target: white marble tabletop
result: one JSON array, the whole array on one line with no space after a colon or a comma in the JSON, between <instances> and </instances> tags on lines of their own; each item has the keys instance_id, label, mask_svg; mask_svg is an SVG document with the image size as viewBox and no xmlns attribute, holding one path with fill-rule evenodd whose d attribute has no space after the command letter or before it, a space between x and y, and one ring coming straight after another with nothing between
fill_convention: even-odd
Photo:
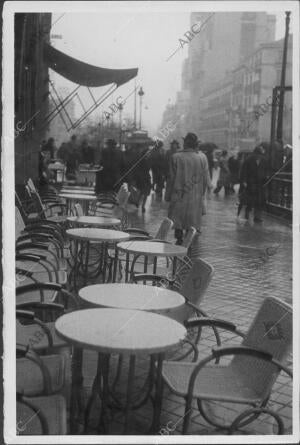
<instances>
[{"instance_id":1,"label":"white marble tabletop","mask_svg":"<svg viewBox=\"0 0 300 445\"><path fill-rule=\"evenodd\" d=\"M55 324L55 328L58 335L68 342L74 344L78 347L89 349L104 353L135 354L135 355L147 353L151 354L164 352L180 343L186 336L186 329L179 323L167 317L149 312L132 310L95 308L75 311L64 315L58 319Z\"/></svg>"},{"instance_id":2,"label":"white marble tabletop","mask_svg":"<svg viewBox=\"0 0 300 445\"><path fill-rule=\"evenodd\" d=\"M99 284L87 286L79 290L79 297L84 301L94 306L99 307L116 308L136 310L154 311L165 311L179 308L185 304L185 300L183 296L177 292L162 287L124 283L109 283L107 284Z\"/></svg>"},{"instance_id":3,"label":"white marble tabletop","mask_svg":"<svg viewBox=\"0 0 300 445\"><path fill-rule=\"evenodd\" d=\"M118 242L122 240L127 240L131 237L128 233L120 231L114 230L94 228L75 228L66 230L66 234L72 238L81 240L85 241Z\"/></svg>"}]
</instances>

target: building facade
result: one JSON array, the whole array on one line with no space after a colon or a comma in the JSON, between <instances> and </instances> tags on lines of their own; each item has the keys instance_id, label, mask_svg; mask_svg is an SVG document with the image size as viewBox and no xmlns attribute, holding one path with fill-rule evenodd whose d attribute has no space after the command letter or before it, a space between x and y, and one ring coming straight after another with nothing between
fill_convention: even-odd
<instances>
[{"instance_id":1,"label":"building facade","mask_svg":"<svg viewBox=\"0 0 300 445\"><path fill-rule=\"evenodd\" d=\"M249 150L260 141L270 141L272 100L273 87L280 85L282 63L283 39L275 42L264 44L243 60L243 63L229 73L201 98L200 103L200 125L199 134L204 140L216 143L221 148L231 149L238 146L240 150ZM283 138L285 143L292 144L292 93L288 91L285 95ZM292 86L292 41L290 37L288 51L286 73L286 85ZM274 104L278 107L278 101Z\"/></svg>"},{"instance_id":2,"label":"building facade","mask_svg":"<svg viewBox=\"0 0 300 445\"><path fill-rule=\"evenodd\" d=\"M275 37L275 27L276 17L263 12L233 12L204 13L192 12L190 20L190 27L198 31L188 44L188 57L181 75L185 77L185 88L182 88L182 92L186 90L185 96L188 97L189 103L185 117L185 126L187 131L199 132L201 127L199 118L202 108L201 99L220 81L230 72L242 63L260 44L273 41ZM197 23L198 28L194 27Z\"/></svg>"}]
</instances>

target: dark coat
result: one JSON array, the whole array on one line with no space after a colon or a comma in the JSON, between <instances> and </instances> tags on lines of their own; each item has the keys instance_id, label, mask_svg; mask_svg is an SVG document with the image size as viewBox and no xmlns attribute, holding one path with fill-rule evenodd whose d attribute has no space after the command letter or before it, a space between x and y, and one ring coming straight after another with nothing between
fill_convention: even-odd
<instances>
[{"instance_id":1,"label":"dark coat","mask_svg":"<svg viewBox=\"0 0 300 445\"><path fill-rule=\"evenodd\" d=\"M141 151L136 152L132 150L128 150L125 157L126 161L125 163L126 167L126 171L129 171L136 163L136 165L130 173L124 180L124 181L133 186L137 188L141 193L145 195L150 195L151 189L150 164L148 158L145 154L147 150Z\"/></svg>"},{"instance_id":2,"label":"dark coat","mask_svg":"<svg viewBox=\"0 0 300 445\"><path fill-rule=\"evenodd\" d=\"M96 192L98 193L104 191L113 191L115 184L119 181L121 177L124 172L124 157L122 152L117 149L113 148L105 148L102 152L101 164L103 168L97 175L96 184Z\"/></svg>"},{"instance_id":3,"label":"dark coat","mask_svg":"<svg viewBox=\"0 0 300 445\"><path fill-rule=\"evenodd\" d=\"M267 164L266 159L262 156L258 157L253 154L247 158L242 166L241 170L241 174L240 178L241 182L246 183L246 196L247 204L252 207L261 207L265 202L265 189L263 186L267 179Z\"/></svg>"},{"instance_id":4,"label":"dark coat","mask_svg":"<svg viewBox=\"0 0 300 445\"><path fill-rule=\"evenodd\" d=\"M240 169L240 162L239 160L234 158L234 156L231 156L228 161L228 165L230 173L231 179L231 183L234 184L235 184L239 183Z\"/></svg>"}]
</instances>

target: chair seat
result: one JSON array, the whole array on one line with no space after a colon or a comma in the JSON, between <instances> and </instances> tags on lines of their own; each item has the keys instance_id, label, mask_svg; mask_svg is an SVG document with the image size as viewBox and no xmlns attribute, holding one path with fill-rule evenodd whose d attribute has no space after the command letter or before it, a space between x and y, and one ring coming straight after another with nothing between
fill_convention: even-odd
<instances>
[{"instance_id":1,"label":"chair seat","mask_svg":"<svg viewBox=\"0 0 300 445\"><path fill-rule=\"evenodd\" d=\"M59 270L58 272L57 270L58 280L56 277L54 272L51 272L51 282L56 282L64 286L65 285L67 284L68 280L67 272L64 270ZM45 282L49 282L48 273L44 272L36 272L38 273L34 273L34 278L40 282L45 283Z\"/></svg>"},{"instance_id":2,"label":"chair seat","mask_svg":"<svg viewBox=\"0 0 300 445\"><path fill-rule=\"evenodd\" d=\"M26 346L31 346L36 352L48 350L49 344L47 336L43 329L39 326L35 324L26 325L22 325L17 320L16 327L16 344ZM55 329L55 322L49 322L44 324L46 325L50 331L53 339L53 348L57 349L69 346L66 342L57 335Z\"/></svg>"},{"instance_id":3,"label":"chair seat","mask_svg":"<svg viewBox=\"0 0 300 445\"><path fill-rule=\"evenodd\" d=\"M35 407L45 418L47 422L49 435L67 435L67 414L65 398L61 395L53 395L51 396L34 397L32 398L24 397L24 400L27 401ZM42 430L42 426L38 416L31 408L19 402L17 404L17 427L19 435L41 435L46 433Z\"/></svg>"},{"instance_id":4,"label":"chair seat","mask_svg":"<svg viewBox=\"0 0 300 445\"><path fill-rule=\"evenodd\" d=\"M55 302L55 300L57 296L57 291L47 289L42 292L40 290L36 290L22 294L17 295L16 298L16 304L21 304L31 302L43 302L50 303ZM29 278L24 279L26 280L16 280L17 287L23 286L28 284L32 284L34 282Z\"/></svg>"},{"instance_id":5,"label":"chair seat","mask_svg":"<svg viewBox=\"0 0 300 445\"><path fill-rule=\"evenodd\" d=\"M55 264L55 260L51 254L50 253L47 257L47 251L42 250L33 248L28 248L28 251L26 248L26 251L22 251L22 253L26 253L34 255L34 254L39 255L46 255L48 260L53 264ZM45 267L42 265L38 263L31 263L26 265L21 266L22 262L17 261L17 264L20 264L20 267L26 268L26 270L30 270L36 272L45 272ZM66 258L58 258L58 270L61 270L66 271L68 267L67 260ZM52 252L56 253L55 249L50 248L49 250L54 251ZM52 266L47 266L50 267Z\"/></svg>"},{"instance_id":6,"label":"chair seat","mask_svg":"<svg viewBox=\"0 0 300 445\"><path fill-rule=\"evenodd\" d=\"M31 222L32 222L36 220L40 220L40 218L39 213L35 212L37 213L31 213L27 215L28 220Z\"/></svg>"},{"instance_id":7,"label":"chair seat","mask_svg":"<svg viewBox=\"0 0 300 445\"><path fill-rule=\"evenodd\" d=\"M48 216L46 219L46 220L54 222L59 224L60 223L65 223L67 220L67 216L65 215L54 215L52 216Z\"/></svg>"},{"instance_id":8,"label":"chair seat","mask_svg":"<svg viewBox=\"0 0 300 445\"><path fill-rule=\"evenodd\" d=\"M195 382L193 397L205 400L212 400L225 401L239 403L258 403L262 401L252 388L246 387L243 382L242 378L231 366L217 366L206 366L201 369ZM175 394L185 397L188 393L188 387L190 376L195 367L195 363L173 362L165 362L163 366L163 377L166 383Z\"/></svg>"},{"instance_id":9,"label":"chair seat","mask_svg":"<svg viewBox=\"0 0 300 445\"><path fill-rule=\"evenodd\" d=\"M17 359L16 370L16 383L17 391L27 396L35 396L42 395L44 387L42 371L37 364L27 358ZM54 393L60 391L63 387L65 379L65 357L62 355L50 355L48 356L41 356L40 358L47 369L48 369L50 376L52 392Z\"/></svg>"},{"instance_id":10,"label":"chair seat","mask_svg":"<svg viewBox=\"0 0 300 445\"><path fill-rule=\"evenodd\" d=\"M50 278L48 272L41 271L41 272L33 270L33 276L31 277L20 276L16 281L16 286L18 287L26 285L32 283L36 281L43 283L54 282L54 283L58 283L64 286L66 285L68 281L68 277L66 271L62 271L62 270L56 272L56 274L53 272L50 273ZM47 298L45 301L51 301L52 299ZM54 292L50 290L50 295L54 294ZM44 293L49 294L49 291L44 291ZM30 301L32 301L32 298L30 298ZM39 299L37 300L33 300L35 301L39 301ZM57 274L58 278L56 277ZM40 294L40 292L37 293Z\"/></svg>"}]
</instances>

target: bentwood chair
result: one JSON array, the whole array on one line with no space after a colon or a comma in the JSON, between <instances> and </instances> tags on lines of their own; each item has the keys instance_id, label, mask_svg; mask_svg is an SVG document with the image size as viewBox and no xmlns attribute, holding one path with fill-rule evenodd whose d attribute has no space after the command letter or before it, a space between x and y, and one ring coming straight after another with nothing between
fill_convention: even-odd
<instances>
[{"instance_id":1,"label":"bentwood chair","mask_svg":"<svg viewBox=\"0 0 300 445\"><path fill-rule=\"evenodd\" d=\"M18 435L67 435L67 416L66 401L63 395L57 394L47 396L27 397L22 394L17 392L17 431ZM23 421L30 418L30 422Z\"/></svg>"},{"instance_id":2,"label":"bentwood chair","mask_svg":"<svg viewBox=\"0 0 300 445\"><path fill-rule=\"evenodd\" d=\"M67 270L67 259L70 258L70 252L68 243L64 239L63 233L55 224L54 226L43 220L38 222L25 225L25 223L22 217L21 213L17 207L15 207L15 213L16 217L15 219L16 241L17 250L31 250L31 253L35 253L32 251L39 246L33 245L38 243L41 249L45 248L50 253L56 254L59 259L59 265L58 269Z\"/></svg>"},{"instance_id":3,"label":"bentwood chair","mask_svg":"<svg viewBox=\"0 0 300 445\"><path fill-rule=\"evenodd\" d=\"M16 384L17 392L29 397L49 395L59 392L63 389L65 382L65 356L56 354L39 356L34 350L24 346L17 345L16 378Z\"/></svg>"},{"instance_id":4,"label":"bentwood chair","mask_svg":"<svg viewBox=\"0 0 300 445\"><path fill-rule=\"evenodd\" d=\"M218 428L227 429L232 434L236 429L241 428L252 422L264 413L274 417L278 424L280 434L282 434L282 422L278 419L278 415L267 407L273 386L281 370L292 378L292 373L286 366L285 362L292 344L292 309L290 305L274 297L268 297L263 302L246 334L241 333L233 323L220 320L205 318L191 319L185 323L186 327L193 327L214 326L240 336L244 339L240 346L229 346L213 348L211 354L195 364L181 361L166 361L163 366L163 378L170 391L185 399L185 414L183 418L183 434L187 434L191 417L193 399L197 399L198 407L200 412L206 421ZM240 414L227 424L223 424L211 416L205 408L208 401L222 403L226 402L236 404L240 407ZM233 356L232 360L226 364L212 365L211 362L221 358Z\"/></svg>"},{"instance_id":5,"label":"bentwood chair","mask_svg":"<svg viewBox=\"0 0 300 445\"><path fill-rule=\"evenodd\" d=\"M62 311L71 311L79 308L79 302L78 297L66 290L61 284L53 282L43 283L45 282L35 282L33 283L19 285L16 289L16 303L17 309L32 310L33 307L38 307L43 308L42 304L49 304L49 307L42 313L47 315L47 310L49 310L49 317L53 308L54 313L57 308L59 317ZM48 321L44 316L42 317L37 317L44 321Z\"/></svg>"},{"instance_id":6,"label":"bentwood chair","mask_svg":"<svg viewBox=\"0 0 300 445\"><path fill-rule=\"evenodd\" d=\"M29 198L31 198L34 205L35 205L36 211L40 219L44 219L47 221L53 222L57 224L64 224L67 218L66 211L67 205L59 201L48 200L44 202L41 198L37 190L33 190L26 186L25 188L28 194Z\"/></svg>"}]
</instances>

